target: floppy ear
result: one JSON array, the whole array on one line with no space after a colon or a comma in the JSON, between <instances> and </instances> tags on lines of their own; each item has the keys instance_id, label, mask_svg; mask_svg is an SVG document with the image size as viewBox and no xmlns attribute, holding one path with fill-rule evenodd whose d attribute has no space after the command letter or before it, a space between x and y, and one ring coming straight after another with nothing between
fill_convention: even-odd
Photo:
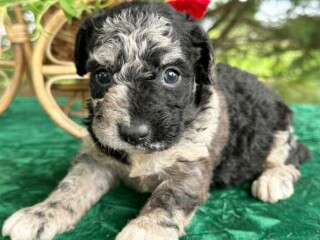
<instances>
[{"instance_id":1,"label":"floppy ear","mask_svg":"<svg viewBox=\"0 0 320 240\"><path fill-rule=\"evenodd\" d=\"M211 87L214 83L214 79L213 64L214 64L213 57L213 50L211 44L209 40L206 32L198 25L192 20L189 20L190 27L189 30L189 36L193 49L193 53L195 60L195 80L196 84L195 101L196 106L200 107L206 105L210 98L211 94Z\"/></svg>"},{"instance_id":2,"label":"floppy ear","mask_svg":"<svg viewBox=\"0 0 320 240\"><path fill-rule=\"evenodd\" d=\"M93 23L91 19L87 19L82 25L78 31L76 38L75 45L74 60L77 72L78 75L82 76L86 74L87 72L86 67L86 63L88 59L89 55L88 45L92 34L93 27Z\"/></svg>"},{"instance_id":3,"label":"floppy ear","mask_svg":"<svg viewBox=\"0 0 320 240\"><path fill-rule=\"evenodd\" d=\"M213 50L207 34L202 28L193 22L191 22L191 28L189 32L191 41L194 48L197 56L196 69L195 68L196 74L196 83L199 84L213 84L212 73L212 67L214 62L213 59Z\"/></svg>"}]
</instances>

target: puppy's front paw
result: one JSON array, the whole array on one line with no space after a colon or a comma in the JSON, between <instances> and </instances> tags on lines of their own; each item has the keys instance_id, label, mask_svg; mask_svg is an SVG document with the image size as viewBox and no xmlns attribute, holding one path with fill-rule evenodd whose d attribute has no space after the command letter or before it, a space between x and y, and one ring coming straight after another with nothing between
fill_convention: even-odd
<instances>
[{"instance_id":1,"label":"puppy's front paw","mask_svg":"<svg viewBox=\"0 0 320 240\"><path fill-rule=\"evenodd\" d=\"M178 229L169 227L162 226L157 224L154 220L150 219L137 218L129 223L121 232L117 235L116 240L178 240L179 238L179 233Z\"/></svg>"},{"instance_id":2,"label":"puppy's front paw","mask_svg":"<svg viewBox=\"0 0 320 240\"><path fill-rule=\"evenodd\" d=\"M278 167L269 169L264 172L258 179L253 182L251 190L253 196L265 202L275 203L276 202L290 197L294 192L294 182L296 182L300 175L300 172L292 166L287 166L283 167Z\"/></svg>"},{"instance_id":3,"label":"puppy's front paw","mask_svg":"<svg viewBox=\"0 0 320 240\"><path fill-rule=\"evenodd\" d=\"M25 208L18 211L6 220L3 226L2 231L2 236L10 236L12 240L50 240L56 235L57 231L57 227L54 222L49 222L48 216L45 215L45 213L35 206L36 207Z\"/></svg>"}]
</instances>

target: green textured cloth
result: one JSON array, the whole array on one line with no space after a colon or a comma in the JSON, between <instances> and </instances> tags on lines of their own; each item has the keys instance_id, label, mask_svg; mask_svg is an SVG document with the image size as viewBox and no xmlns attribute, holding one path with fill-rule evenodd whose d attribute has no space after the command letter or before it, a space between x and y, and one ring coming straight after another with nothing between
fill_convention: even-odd
<instances>
[{"instance_id":1,"label":"green textured cloth","mask_svg":"<svg viewBox=\"0 0 320 240\"><path fill-rule=\"evenodd\" d=\"M205 240L224 239L248 240L253 239L299 239L303 240L320 239L320 106L294 106L296 133L302 142L308 145L313 152L314 157L302 166L302 177L296 186L294 196L287 200L274 204L261 203L250 195L250 184L246 183L239 187L212 191L210 198L205 204L198 209L183 240L201 239ZM18 209L32 205L44 199L67 173L70 161L76 153L79 146L79 141L66 134L53 123L43 111L35 99L18 98L0 118L0 225L2 226L5 219ZM99 201L72 230L56 237L56 240L98 240L114 239L115 235L125 226L128 221L136 216L149 195L135 192L123 186L113 190Z\"/></svg>"}]
</instances>

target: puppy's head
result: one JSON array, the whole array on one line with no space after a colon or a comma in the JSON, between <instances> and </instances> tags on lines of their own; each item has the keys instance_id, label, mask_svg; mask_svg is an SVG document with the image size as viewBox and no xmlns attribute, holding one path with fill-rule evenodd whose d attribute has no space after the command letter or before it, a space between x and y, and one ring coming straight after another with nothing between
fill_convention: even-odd
<instances>
[{"instance_id":1,"label":"puppy's head","mask_svg":"<svg viewBox=\"0 0 320 240\"><path fill-rule=\"evenodd\" d=\"M165 149L178 142L184 130L197 113L198 109L205 104L210 94L205 89L212 84L211 74L212 58L212 51L206 33L188 16L180 14L168 5L159 3L126 3L97 14L85 21L77 34L76 43L75 62L78 74L83 75L90 71L91 108L90 106L89 130L96 141L111 148L128 151L151 151Z\"/></svg>"}]
</instances>

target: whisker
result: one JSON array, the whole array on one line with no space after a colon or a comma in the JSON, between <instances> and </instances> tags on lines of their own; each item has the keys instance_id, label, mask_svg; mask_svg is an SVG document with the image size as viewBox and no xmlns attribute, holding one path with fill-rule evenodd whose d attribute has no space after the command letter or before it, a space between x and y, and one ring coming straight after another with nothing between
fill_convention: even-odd
<instances>
[{"instance_id":1,"label":"whisker","mask_svg":"<svg viewBox=\"0 0 320 240\"><path fill-rule=\"evenodd\" d=\"M99 141L94 142L93 144L89 149L89 151L93 149L97 144Z\"/></svg>"}]
</instances>

